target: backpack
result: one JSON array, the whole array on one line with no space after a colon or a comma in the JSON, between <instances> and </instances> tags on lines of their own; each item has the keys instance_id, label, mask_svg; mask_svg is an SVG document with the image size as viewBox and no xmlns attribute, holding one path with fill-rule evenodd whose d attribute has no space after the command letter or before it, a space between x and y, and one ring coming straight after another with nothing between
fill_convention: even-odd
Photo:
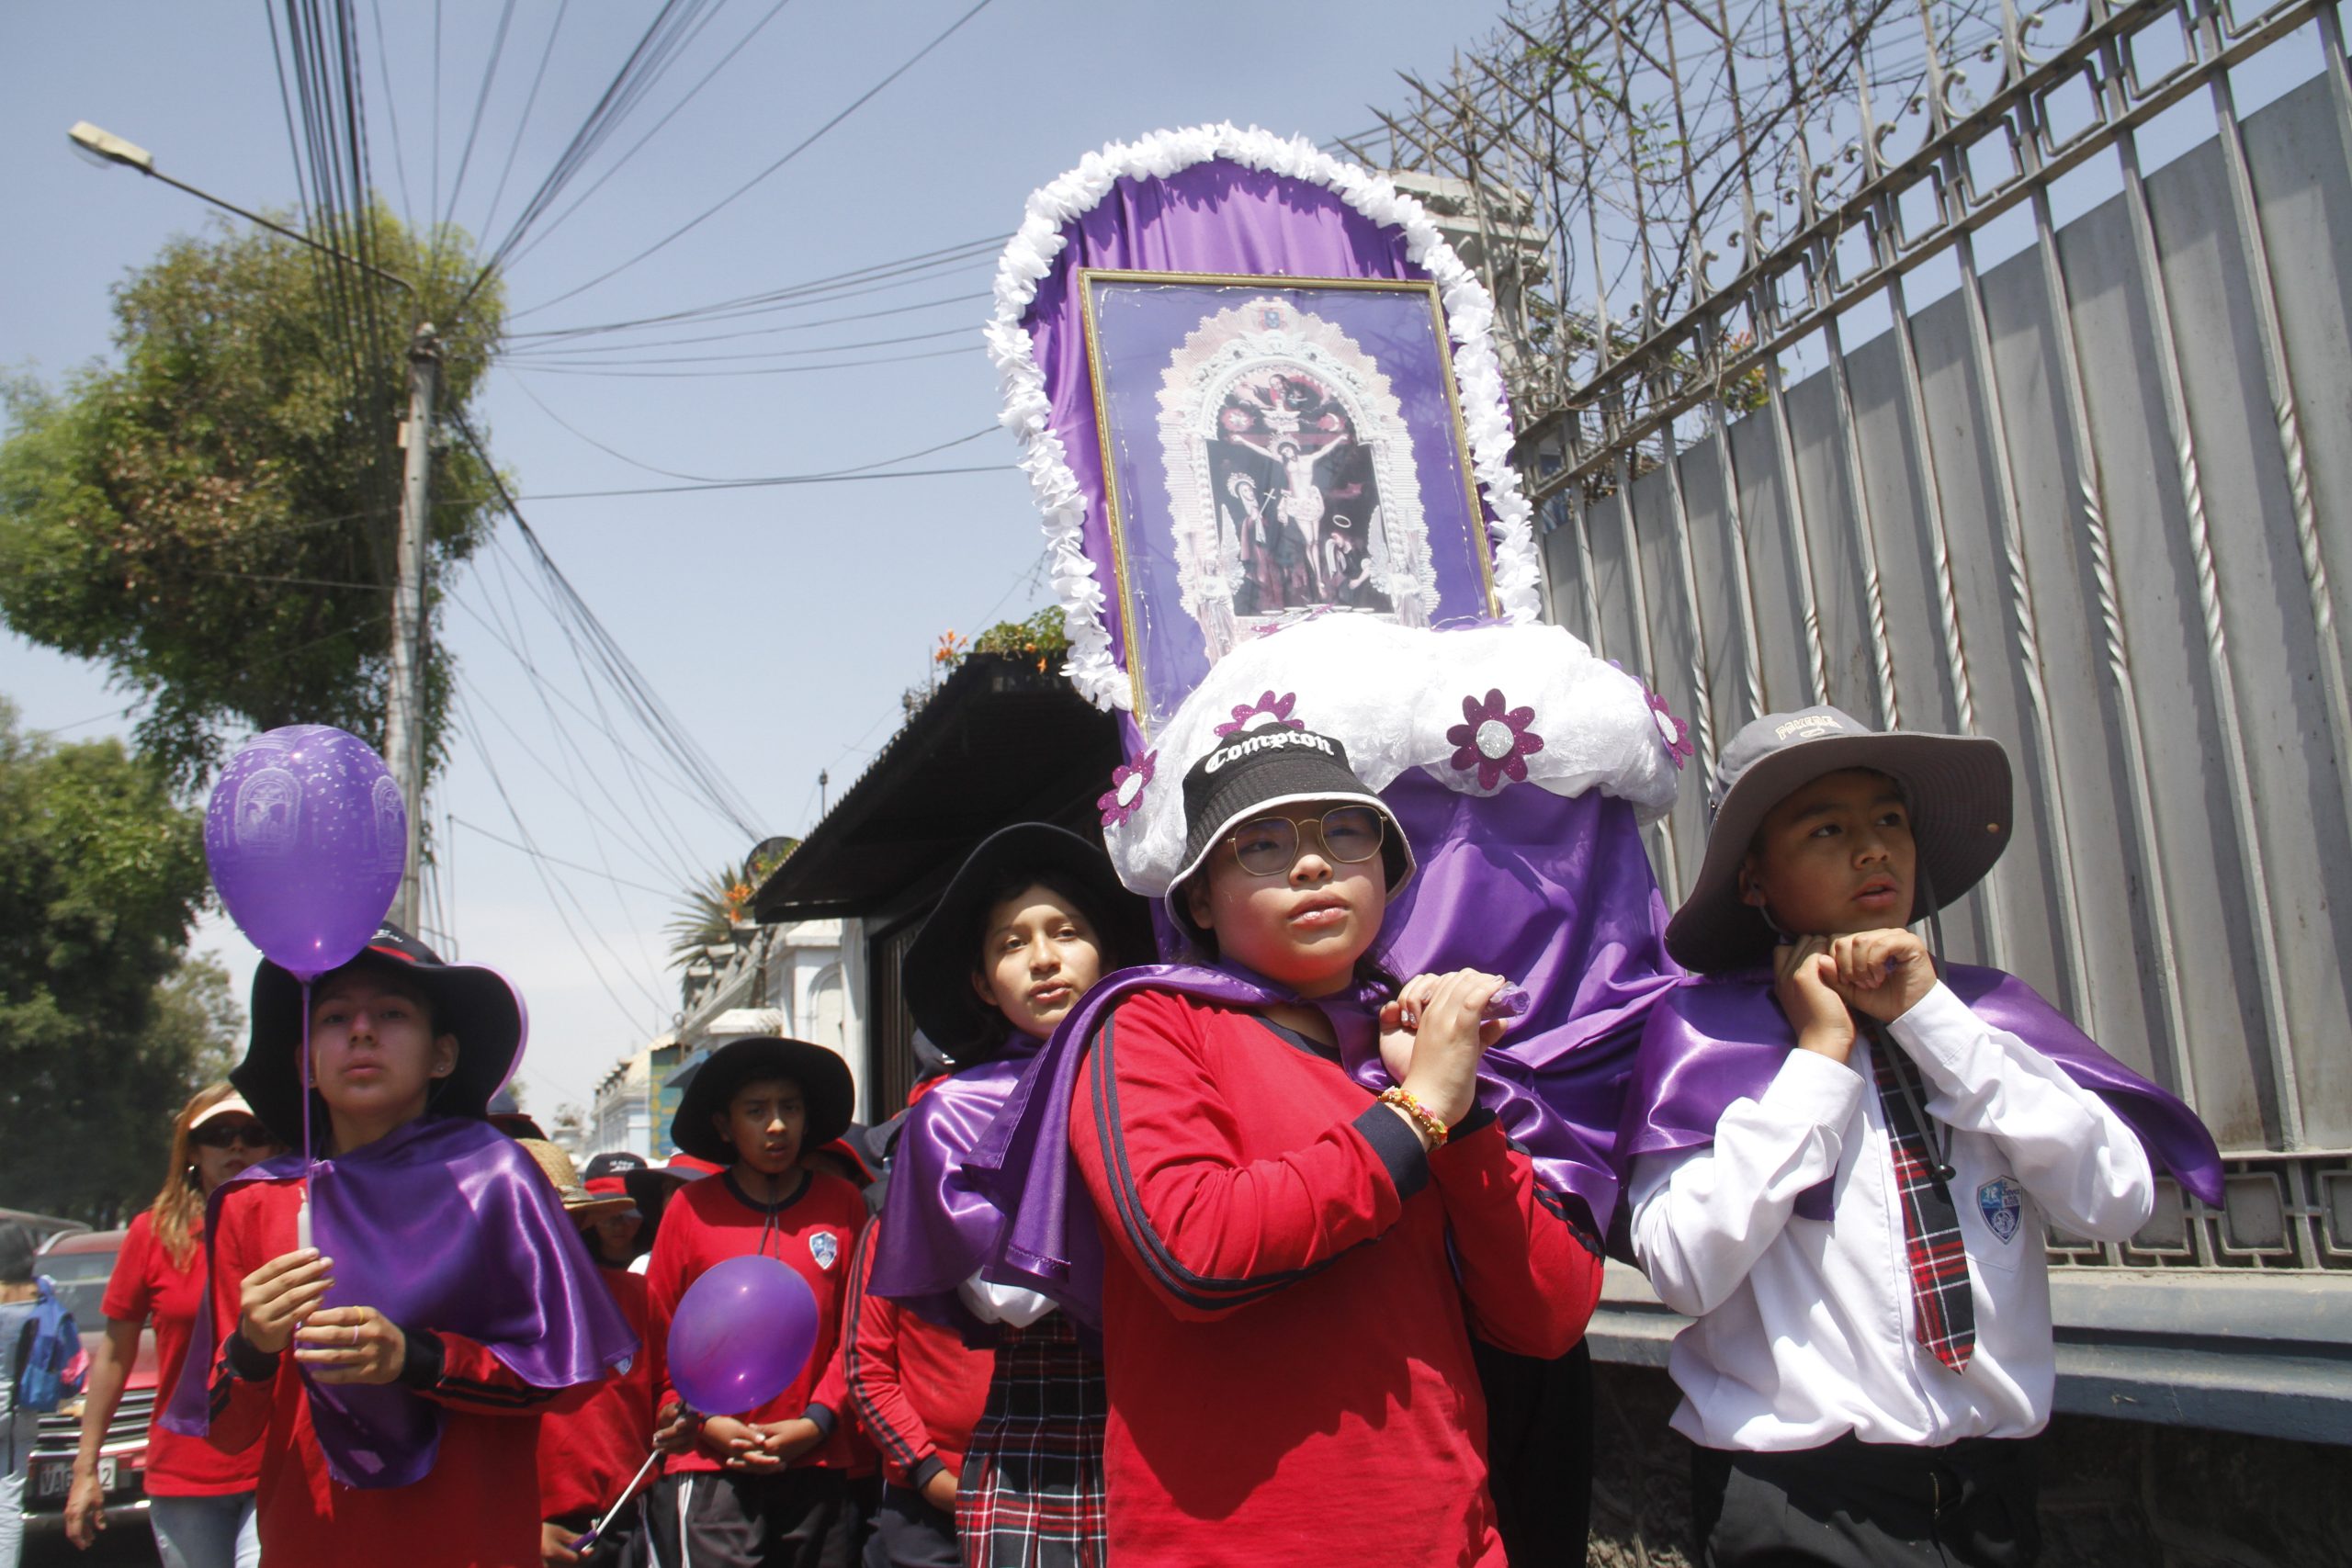
<instances>
[{"instance_id":1,"label":"backpack","mask_svg":"<svg viewBox=\"0 0 2352 1568\"><path fill-rule=\"evenodd\" d=\"M52 1281L44 1275L37 1278L38 1301L20 1336L16 1359L15 1400L17 1407L41 1413L53 1412L69 1394L79 1392L85 1381L88 1363L73 1314L57 1294Z\"/></svg>"}]
</instances>

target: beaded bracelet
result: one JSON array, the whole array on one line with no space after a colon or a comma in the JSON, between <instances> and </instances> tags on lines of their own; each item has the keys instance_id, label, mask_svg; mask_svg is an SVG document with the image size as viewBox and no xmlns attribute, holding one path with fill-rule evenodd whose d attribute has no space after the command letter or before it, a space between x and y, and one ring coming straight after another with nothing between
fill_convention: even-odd
<instances>
[{"instance_id":1,"label":"beaded bracelet","mask_svg":"<svg viewBox=\"0 0 2352 1568\"><path fill-rule=\"evenodd\" d=\"M1380 1103L1389 1105L1404 1111L1427 1140L1432 1151L1444 1145L1450 1134L1447 1126L1412 1094L1400 1087L1391 1087L1377 1097Z\"/></svg>"}]
</instances>

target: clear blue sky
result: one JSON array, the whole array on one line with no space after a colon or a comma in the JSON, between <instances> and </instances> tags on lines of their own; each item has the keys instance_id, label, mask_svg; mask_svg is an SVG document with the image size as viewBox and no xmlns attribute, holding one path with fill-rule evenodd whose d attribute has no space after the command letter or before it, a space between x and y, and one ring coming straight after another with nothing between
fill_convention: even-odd
<instances>
[{"instance_id":1,"label":"clear blue sky","mask_svg":"<svg viewBox=\"0 0 2352 1568\"><path fill-rule=\"evenodd\" d=\"M1305 0L1276 11L1242 0L1155 4L999 0L797 160L677 243L591 291L517 321L526 329L642 316L786 285L1011 231L1027 194L1105 141L1221 118L1321 140L1363 129L1406 97L1396 71L1435 72L1495 25L1487 4ZM857 484L526 503L526 512L582 594L772 831L801 833L815 820L820 768L838 795L897 727L901 689L922 681L935 637L1041 607L1036 513L1011 470ZM76 159L63 132L85 118L146 146L175 176L246 206L292 207L297 190L264 5L108 2L0 8L0 52L13 66L0 117L10 242L0 249L0 364L54 378L108 351L108 287L208 211L171 187ZM996 380L978 345L984 299L872 322L674 351L690 355L967 329L888 352L954 354L815 374L616 378L500 368L483 399L494 450L526 495L675 482L606 455L550 415L643 465L721 478L842 468L992 427ZM793 0L623 169L509 274L516 311L560 295L687 220L783 154L970 7L972 0ZM656 796L662 820L599 829L578 803L630 792L609 773L608 745L539 689L476 619L515 596L540 670L576 702L588 694L551 621L531 609L523 581L485 566L458 579L444 631L485 733L461 738L440 805L463 820L514 836L482 759L486 750L543 849L652 888L742 855L741 835L687 802ZM528 994L535 1032L522 1082L537 1110L581 1100L614 1061L668 1021L677 992L660 958L670 897L559 869L574 938L530 861L461 825L455 832L455 925L467 957L504 967ZM430 208L436 130L442 207L448 201L501 6L362 0L375 183L391 203L422 218ZM571 6L527 126L517 125L558 6L520 0L454 216L463 225L501 233L658 8L650 3ZM129 728L100 671L0 634L0 683L29 726L77 740ZM576 195L772 7L769 0L728 5L571 190ZM844 304L846 311L986 290L992 257L922 288ZM245 985L251 951L216 917L198 934ZM1012 439L995 431L933 463L1011 463ZM514 170L494 221L488 202L511 148ZM550 706L582 755L568 765ZM438 112L433 85L435 11L441 30Z\"/></svg>"}]
</instances>

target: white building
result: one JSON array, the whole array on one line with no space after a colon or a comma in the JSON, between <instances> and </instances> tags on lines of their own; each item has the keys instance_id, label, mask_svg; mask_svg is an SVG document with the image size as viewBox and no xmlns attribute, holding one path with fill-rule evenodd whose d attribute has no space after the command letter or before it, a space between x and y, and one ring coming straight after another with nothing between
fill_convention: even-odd
<instances>
[{"instance_id":1,"label":"white building","mask_svg":"<svg viewBox=\"0 0 2352 1568\"><path fill-rule=\"evenodd\" d=\"M744 1034L775 1033L824 1045L843 1056L864 1102L866 1052L856 999L863 992L862 950L857 921L823 919L738 928L732 942L714 948L687 969L689 1005L679 1024L619 1062L597 1085L590 1128L590 1153L626 1150L660 1161L671 1152L666 1134L676 1096L663 1091L669 1075L712 1043Z\"/></svg>"}]
</instances>

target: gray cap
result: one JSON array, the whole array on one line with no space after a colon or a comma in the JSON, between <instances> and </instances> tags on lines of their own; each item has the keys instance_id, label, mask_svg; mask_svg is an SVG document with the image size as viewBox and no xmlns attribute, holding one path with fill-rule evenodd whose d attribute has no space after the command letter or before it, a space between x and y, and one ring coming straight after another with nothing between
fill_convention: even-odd
<instances>
[{"instance_id":1,"label":"gray cap","mask_svg":"<svg viewBox=\"0 0 2352 1568\"><path fill-rule=\"evenodd\" d=\"M1706 854L1690 893L1668 923L1665 939L1671 956L1694 972L1717 973L1760 962L1777 940L1761 911L1741 900L1738 878L1741 865L1765 817L1792 793L1823 775L1849 769L1870 769L1894 778L1903 792L1917 857L1915 905L1907 919L1917 921L1958 898L1983 878L2005 849L2011 827L2012 781L2006 751L1989 738L1872 730L1836 707L1820 705L1761 716L1742 728L1719 755Z\"/></svg>"}]
</instances>

